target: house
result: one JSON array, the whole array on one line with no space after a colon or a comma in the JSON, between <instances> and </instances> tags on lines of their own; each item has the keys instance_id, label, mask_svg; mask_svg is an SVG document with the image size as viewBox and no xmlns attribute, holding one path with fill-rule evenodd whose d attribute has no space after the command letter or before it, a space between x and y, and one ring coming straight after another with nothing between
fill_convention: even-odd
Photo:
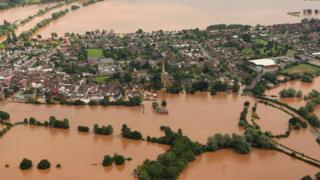
<instances>
[{"instance_id":1,"label":"house","mask_svg":"<svg viewBox=\"0 0 320 180\"><path fill-rule=\"evenodd\" d=\"M109 58L103 58L105 59L100 59L99 62L98 67L99 75L112 75L117 72L117 67L114 63L116 62L113 59Z\"/></svg>"},{"instance_id":2,"label":"house","mask_svg":"<svg viewBox=\"0 0 320 180\"><path fill-rule=\"evenodd\" d=\"M318 58L320 58L320 52L316 52L311 54L313 55L311 56L314 56Z\"/></svg>"}]
</instances>

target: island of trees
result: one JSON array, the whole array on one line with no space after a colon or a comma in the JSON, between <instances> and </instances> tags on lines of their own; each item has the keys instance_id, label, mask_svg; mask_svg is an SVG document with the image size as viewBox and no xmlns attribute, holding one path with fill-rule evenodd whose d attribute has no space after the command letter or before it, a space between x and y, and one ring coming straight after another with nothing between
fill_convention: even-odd
<instances>
[{"instance_id":1,"label":"island of trees","mask_svg":"<svg viewBox=\"0 0 320 180\"><path fill-rule=\"evenodd\" d=\"M95 134L104 135L112 135L113 131L113 127L110 125L104 126L103 124L101 127L97 124L95 124L93 128L93 130Z\"/></svg>"},{"instance_id":2,"label":"island of trees","mask_svg":"<svg viewBox=\"0 0 320 180\"><path fill-rule=\"evenodd\" d=\"M103 160L102 165L107 167L112 165L114 162L116 166L121 165L123 165L124 164L126 160L129 161L131 160L131 158L127 158L127 160L124 156L118 154L114 154L112 158L110 155L105 155Z\"/></svg>"},{"instance_id":3,"label":"island of trees","mask_svg":"<svg viewBox=\"0 0 320 180\"><path fill-rule=\"evenodd\" d=\"M143 138L142 134L138 131L133 131L125 124L123 124L121 130L121 136L128 139L138 140L142 140Z\"/></svg>"}]
</instances>

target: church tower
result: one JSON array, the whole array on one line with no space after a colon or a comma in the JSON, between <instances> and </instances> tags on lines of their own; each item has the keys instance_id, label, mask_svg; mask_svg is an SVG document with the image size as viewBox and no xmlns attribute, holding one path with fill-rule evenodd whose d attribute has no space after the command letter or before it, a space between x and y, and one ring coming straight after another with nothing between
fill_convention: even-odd
<instances>
[{"instance_id":1,"label":"church tower","mask_svg":"<svg viewBox=\"0 0 320 180\"><path fill-rule=\"evenodd\" d=\"M170 87L171 83L169 75L166 71L165 68L165 62L163 59L162 63L162 67L161 78L161 83L163 84L163 88L166 89L169 85Z\"/></svg>"}]
</instances>

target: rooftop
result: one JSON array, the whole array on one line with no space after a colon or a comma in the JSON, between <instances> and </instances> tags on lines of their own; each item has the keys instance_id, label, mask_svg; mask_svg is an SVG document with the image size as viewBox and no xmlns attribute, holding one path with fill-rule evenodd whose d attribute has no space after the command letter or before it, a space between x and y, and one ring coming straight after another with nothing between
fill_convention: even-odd
<instances>
[{"instance_id":1,"label":"rooftop","mask_svg":"<svg viewBox=\"0 0 320 180\"><path fill-rule=\"evenodd\" d=\"M258 66L271 66L276 65L275 61L271 59L258 59L256 60L252 60L248 61Z\"/></svg>"}]
</instances>

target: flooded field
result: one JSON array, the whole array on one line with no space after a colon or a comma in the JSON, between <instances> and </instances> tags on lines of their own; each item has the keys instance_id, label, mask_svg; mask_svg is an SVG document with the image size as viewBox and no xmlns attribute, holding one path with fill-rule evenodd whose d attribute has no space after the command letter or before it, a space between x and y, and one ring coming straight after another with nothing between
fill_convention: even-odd
<instances>
[{"instance_id":1,"label":"flooded field","mask_svg":"<svg viewBox=\"0 0 320 180\"><path fill-rule=\"evenodd\" d=\"M272 1L256 0L231 0L227 1L209 0L192 1L190 0L165 0L161 1L155 0L107 0L85 7L83 7L76 11L69 13L65 16L39 31L43 37L49 37L52 31L62 35L67 32L82 33L97 29L112 30L121 33L133 32L140 28L146 31L150 31L162 29L165 30L177 30L189 28L205 28L212 24L226 23L227 24L237 23L254 25L259 24L268 25L282 23L290 23L297 22L306 17L302 14L298 17L291 16L286 13L296 11L303 12L304 9L316 9L320 7L320 1L288 0ZM36 12L42 6L31 6L29 7L12 9L0 12L0 21L5 19L12 21L25 17Z\"/></svg>"},{"instance_id":2,"label":"flooded field","mask_svg":"<svg viewBox=\"0 0 320 180\"><path fill-rule=\"evenodd\" d=\"M237 154L230 150L223 150L213 153L206 153L199 157L187 167L179 179L182 180L191 180L195 179L208 180L216 179L225 180L253 180L257 179L262 180L278 179L287 180L297 180L306 175L307 174L313 175L319 171L319 169L306 164L300 161L295 160L288 156L272 151L254 150L248 155L243 155Z\"/></svg>"},{"instance_id":3,"label":"flooded field","mask_svg":"<svg viewBox=\"0 0 320 180\"><path fill-rule=\"evenodd\" d=\"M41 4L28 6L22 7L13 8L5 10L1 10L0 13L0 19L1 25L5 19L6 20L10 22L15 22L15 21L27 18L29 15L36 14L38 11L39 10L47 7L53 5L50 3L46 4Z\"/></svg>"},{"instance_id":4,"label":"flooded field","mask_svg":"<svg viewBox=\"0 0 320 180\"><path fill-rule=\"evenodd\" d=\"M182 129L184 133L193 139L205 144L208 137L216 133L242 133L242 130L238 127L239 115L242 110L245 101L250 101L252 105L256 102L254 98L234 95L221 94L213 97L206 93L201 93L196 95L167 95L166 101L168 101L169 115L158 115L153 112L151 102L144 102L145 110L144 114L141 107L135 107L131 108L123 107L104 107L98 106L94 107L86 106L74 107L76 106L46 105L34 105L14 103L7 103L0 104L0 109L10 113L12 121L21 121L26 117L34 117L41 121L47 120L49 116L53 115L60 119L64 118L68 118L72 127L75 129L79 125L85 125L91 127L95 124L112 124L115 129L120 129L125 122L128 126L143 132L144 135L158 136L162 135L159 129L160 125L167 125L174 129ZM260 118L258 122L267 130L272 131L277 134L285 132L287 128L287 123L290 116L283 112L268 106L259 104L257 112Z\"/></svg>"},{"instance_id":5,"label":"flooded field","mask_svg":"<svg viewBox=\"0 0 320 180\"><path fill-rule=\"evenodd\" d=\"M1 152L0 163L0 179L15 180L27 179L28 180L55 180L59 179L72 180L89 179L93 180L110 179L133 179L133 170L146 159L156 159L157 155L165 152L167 147L153 144L122 139L116 135L107 137L90 134L80 133L74 130L70 130L46 129L41 127L19 126L14 128L7 134L0 139ZM124 165L105 168L101 165L104 155L113 155L115 152L126 157L131 157L132 161L127 161ZM30 170L22 172L18 167L23 158L27 158L33 160L34 168ZM36 167L37 163L42 159L48 159L52 164L51 170L39 171ZM55 167L57 163L61 163L62 169L56 169ZM5 163L10 165L9 169L4 167ZM119 134L117 130L114 133Z\"/></svg>"},{"instance_id":6,"label":"flooded field","mask_svg":"<svg viewBox=\"0 0 320 180\"><path fill-rule=\"evenodd\" d=\"M132 170L146 158L155 159L157 155L165 152L165 147L139 142L124 140L119 137L121 125L125 123L133 129L141 131L145 135L160 136L159 126L167 125L175 129L181 128L186 135L202 143L206 143L207 137L217 133L235 133L242 134L243 130L237 127L239 115L242 110L244 101L250 100L252 106L256 102L254 98L232 95L221 94L213 97L205 93L194 95L167 95L166 99L168 103L169 115L157 115L152 112L151 102L145 102L145 112L139 107L130 108L126 107L91 107L87 106L79 107L54 105L54 106L11 103L1 103L0 109L9 112L11 116L11 121L19 121L31 116L43 121L51 115L61 118L67 117L70 121L71 129L67 131L26 126L22 126L14 128L0 139L0 146L5 148L1 151L4 155L0 157L0 162L8 163L14 167L7 168L0 168L1 178L12 179L20 179L24 177L31 179L55 179L59 178L72 179L101 179L101 177L123 179L133 178ZM262 175L272 174L272 179L297 179L306 174L314 174L318 169L275 151L268 151L254 150L251 154L243 156L227 150L214 153L206 153L199 157L186 169L179 179L185 180L201 177L205 179L257 179L257 177L270 177ZM286 131L290 116L283 112L268 106L259 104L257 112L260 118L257 122L263 130L271 131L276 135ZM308 130L294 132L289 139L281 140L283 144L296 149L316 158L320 158L320 150L313 136ZM46 157L54 163L62 162L63 166L60 170L53 168L48 172L42 173L35 169L26 173L21 172L16 166L23 157L27 157L36 161ZM98 166L90 165L100 162L104 154L112 154L116 152L134 158L125 167L108 169ZM114 128L114 137L103 137L78 133L76 129L78 125L86 125L92 128L95 123L107 125L112 124ZM18 150L12 155L13 148ZM284 176L289 170L293 172Z\"/></svg>"},{"instance_id":7,"label":"flooded field","mask_svg":"<svg viewBox=\"0 0 320 180\"><path fill-rule=\"evenodd\" d=\"M293 88L299 90L301 90L304 95L307 94L314 89L320 91L320 77L316 77L312 83L305 83L297 80L295 81L291 81L281 84L281 85L266 92L266 94L270 96L274 95L275 96L279 96L279 92L283 89Z\"/></svg>"},{"instance_id":8,"label":"flooded field","mask_svg":"<svg viewBox=\"0 0 320 180\"><path fill-rule=\"evenodd\" d=\"M298 108L305 105L306 103L306 101L301 98L279 98L279 92L284 89L293 88L297 90L301 90L304 96L305 95L306 95L313 90L317 90L320 91L320 77L316 77L313 82L314 83L304 83L300 81L296 80L297 81L291 81L281 84L281 85L266 92L266 95L271 96L277 96L281 102L283 102L289 104L294 107Z\"/></svg>"}]
</instances>

